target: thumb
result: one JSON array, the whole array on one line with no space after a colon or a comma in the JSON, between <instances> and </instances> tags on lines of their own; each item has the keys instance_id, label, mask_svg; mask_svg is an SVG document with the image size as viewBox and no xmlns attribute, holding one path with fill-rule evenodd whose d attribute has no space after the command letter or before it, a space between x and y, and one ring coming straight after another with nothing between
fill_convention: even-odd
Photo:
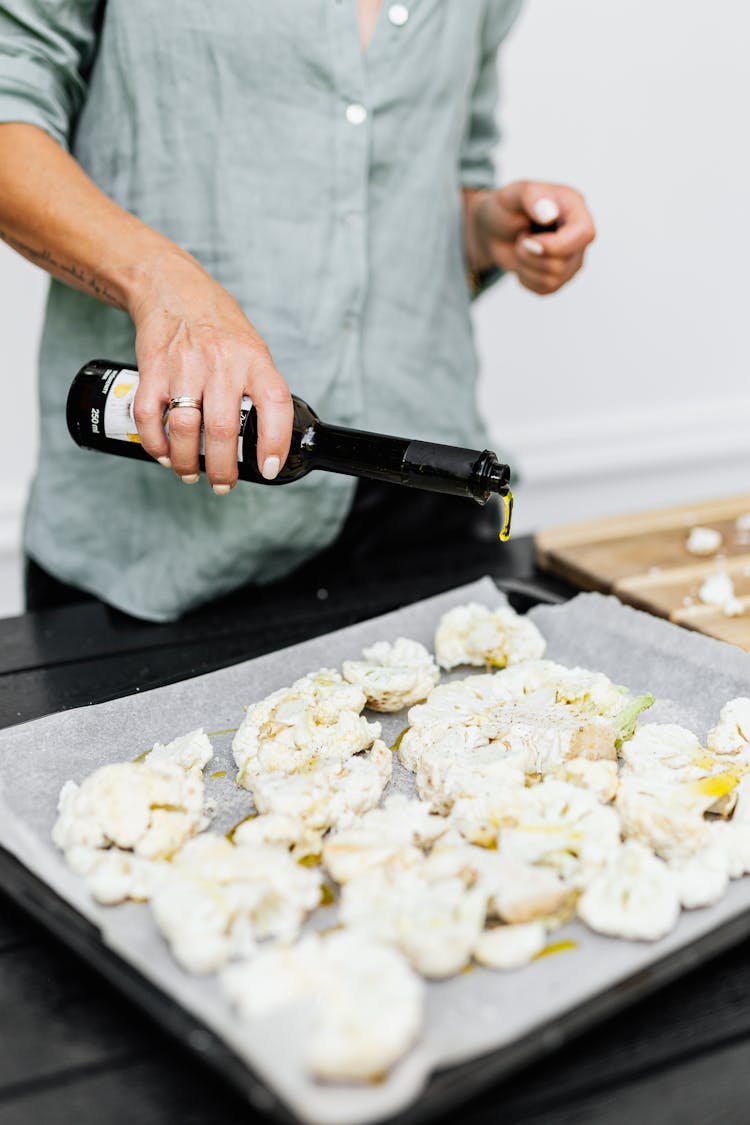
<instances>
[{"instance_id":1,"label":"thumb","mask_svg":"<svg viewBox=\"0 0 750 1125\"><path fill-rule=\"evenodd\" d=\"M529 219L543 226L547 226L559 219L561 212L560 207L549 185L530 181L516 181L499 190L498 195L503 206L524 219Z\"/></svg>"}]
</instances>

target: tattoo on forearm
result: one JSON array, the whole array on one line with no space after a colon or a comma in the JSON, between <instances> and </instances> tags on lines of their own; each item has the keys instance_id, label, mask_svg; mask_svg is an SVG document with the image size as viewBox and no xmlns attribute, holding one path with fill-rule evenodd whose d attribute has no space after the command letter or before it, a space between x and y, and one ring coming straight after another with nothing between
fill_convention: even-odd
<instances>
[{"instance_id":1,"label":"tattoo on forearm","mask_svg":"<svg viewBox=\"0 0 750 1125\"><path fill-rule=\"evenodd\" d=\"M49 272L58 272L68 276L76 283L79 288L90 291L100 299L121 310L126 311L121 301L111 292L106 284L101 282L93 275L87 275L85 271L79 267L72 265L68 265L57 260L48 249L36 249L0 229L0 239L29 259Z\"/></svg>"}]
</instances>

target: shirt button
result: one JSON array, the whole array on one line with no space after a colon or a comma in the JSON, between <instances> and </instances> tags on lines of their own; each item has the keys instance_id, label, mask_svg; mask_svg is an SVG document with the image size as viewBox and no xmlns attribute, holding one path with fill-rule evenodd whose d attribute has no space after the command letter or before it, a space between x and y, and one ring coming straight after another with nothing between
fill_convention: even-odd
<instances>
[{"instance_id":1,"label":"shirt button","mask_svg":"<svg viewBox=\"0 0 750 1125\"><path fill-rule=\"evenodd\" d=\"M367 119L367 110L361 103L352 103L346 107L346 117L348 122L353 125L360 125Z\"/></svg>"},{"instance_id":2,"label":"shirt button","mask_svg":"<svg viewBox=\"0 0 750 1125\"><path fill-rule=\"evenodd\" d=\"M395 27L402 27L408 21L409 15L409 9L403 4L392 4L388 11L388 19Z\"/></svg>"}]
</instances>

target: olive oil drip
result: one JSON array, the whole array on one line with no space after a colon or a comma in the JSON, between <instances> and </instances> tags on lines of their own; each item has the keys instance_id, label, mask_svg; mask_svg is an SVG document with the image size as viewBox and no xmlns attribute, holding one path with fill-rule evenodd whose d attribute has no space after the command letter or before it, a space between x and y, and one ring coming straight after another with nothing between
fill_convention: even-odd
<instances>
[{"instance_id":1,"label":"olive oil drip","mask_svg":"<svg viewBox=\"0 0 750 1125\"><path fill-rule=\"evenodd\" d=\"M499 536L500 542L506 542L510 537L513 508L514 501L512 492L509 487L507 491L501 494L504 508L504 521Z\"/></svg>"},{"instance_id":2,"label":"olive oil drip","mask_svg":"<svg viewBox=\"0 0 750 1125\"><path fill-rule=\"evenodd\" d=\"M578 943L572 940L564 940L550 944L535 955L534 960L538 960L553 955L574 950L578 947Z\"/></svg>"},{"instance_id":3,"label":"olive oil drip","mask_svg":"<svg viewBox=\"0 0 750 1125\"><path fill-rule=\"evenodd\" d=\"M238 822L225 833L226 838L233 843L235 834L238 828L243 824L256 818L258 813L251 813Z\"/></svg>"}]
</instances>

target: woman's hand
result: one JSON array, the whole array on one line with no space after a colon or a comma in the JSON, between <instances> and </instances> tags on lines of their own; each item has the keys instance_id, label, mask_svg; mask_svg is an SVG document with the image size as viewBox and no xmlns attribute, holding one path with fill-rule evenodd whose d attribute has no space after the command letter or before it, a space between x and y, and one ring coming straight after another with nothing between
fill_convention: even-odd
<instances>
[{"instance_id":1,"label":"woman's hand","mask_svg":"<svg viewBox=\"0 0 750 1125\"><path fill-rule=\"evenodd\" d=\"M173 469L186 484L199 480L199 437L202 420L205 434L205 466L208 479L217 495L226 495L237 481L239 415L243 394L251 397L258 414L258 467L265 479L273 480L286 460L291 440L293 409L289 388L275 367L267 346L232 296L216 283L193 258L179 251L163 254L127 304L136 328L136 353L141 382L134 403L134 415L143 447L162 464ZM186 396L202 401L203 411L190 407L178 407L169 414L169 436L165 436L163 418L171 398Z\"/></svg>"},{"instance_id":2,"label":"woman's hand","mask_svg":"<svg viewBox=\"0 0 750 1125\"><path fill-rule=\"evenodd\" d=\"M583 198L576 190L568 186L519 180L500 189L465 193L467 250L471 267L479 273L496 266L517 274L522 285L539 294L549 294L558 290L577 273L583 264L584 252L595 236L594 222ZM532 230L532 223L557 228L538 233Z\"/></svg>"}]
</instances>

